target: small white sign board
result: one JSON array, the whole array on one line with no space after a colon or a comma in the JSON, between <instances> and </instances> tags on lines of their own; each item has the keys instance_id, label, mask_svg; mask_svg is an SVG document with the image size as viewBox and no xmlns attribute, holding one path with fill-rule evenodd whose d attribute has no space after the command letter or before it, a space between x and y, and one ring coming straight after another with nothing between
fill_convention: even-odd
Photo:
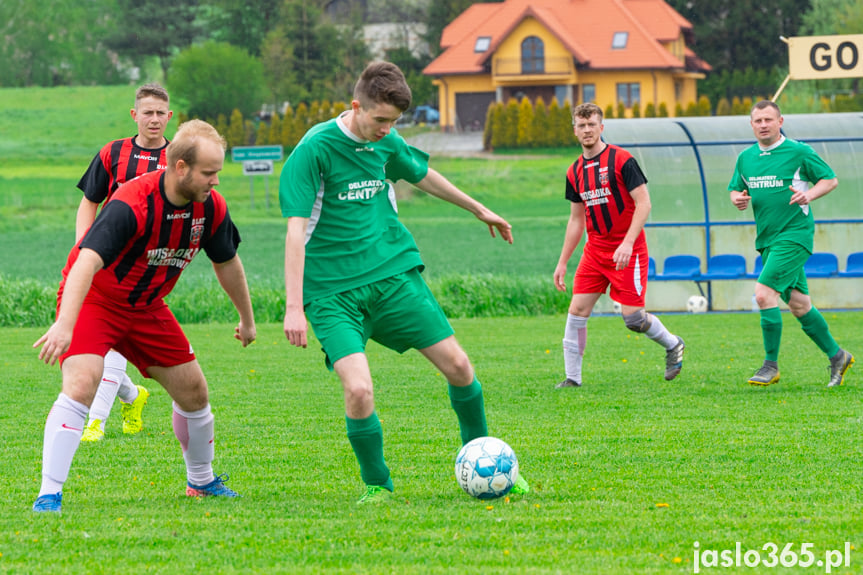
<instances>
[{"instance_id":1,"label":"small white sign board","mask_svg":"<svg viewBox=\"0 0 863 575\"><path fill-rule=\"evenodd\" d=\"M274 165L272 160L254 160L252 161L243 161L243 175L249 176L262 175L269 175L273 174Z\"/></svg>"}]
</instances>

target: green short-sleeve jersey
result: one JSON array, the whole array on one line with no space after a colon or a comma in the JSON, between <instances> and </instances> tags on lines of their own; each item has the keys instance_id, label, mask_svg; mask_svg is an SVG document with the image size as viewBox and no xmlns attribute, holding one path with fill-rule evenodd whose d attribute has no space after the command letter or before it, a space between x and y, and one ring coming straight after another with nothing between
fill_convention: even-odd
<instances>
[{"instance_id":1,"label":"green short-sleeve jersey","mask_svg":"<svg viewBox=\"0 0 863 575\"><path fill-rule=\"evenodd\" d=\"M809 145L783 137L777 144L768 149L763 149L757 144L746 149L738 156L733 176L728 187L729 191L749 191L757 230L756 247L759 251L780 241L788 241L800 244L811 252L813 248L814 230L814 220L810 205L789 204L792 193L788 186L800 191L809 190L809 184L836 177L833 171Z\"/></svg>"},{"instance_id":2,"label":"green short-sleeve jersey","mask_svg":"<svg viewBox=\"0 0 863 575\"><path fill-rule=\"evenodd\" d=\"M414 239L398 218L395 192L391 182L402 179L415 184L428 173L428 155L410 145L394 130L377 142L364 141L355 136L339 117L312 127L290 155L281 171L279 191L282 216L310 218L306 235L303 298L304 303L374 282L423 265Z\"/></svg>"}]
</instances>

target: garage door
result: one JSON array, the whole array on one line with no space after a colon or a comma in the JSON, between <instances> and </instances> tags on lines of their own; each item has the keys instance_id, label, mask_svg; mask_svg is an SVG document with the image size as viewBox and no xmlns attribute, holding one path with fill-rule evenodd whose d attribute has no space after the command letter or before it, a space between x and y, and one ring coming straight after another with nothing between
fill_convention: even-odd
<instances>
[{"instance_id":1,"label":"garage door","mask_svg":"<svg viewBox=\"0 0 863 575\"><path fill-rule=\"evenodd\" d=\"M473 93L460 93L456 94L456 128L460 131L482 131L484 127L487 112L489 105L495 101L495 92L475 92Z\"/></svg>"}]
</instances>

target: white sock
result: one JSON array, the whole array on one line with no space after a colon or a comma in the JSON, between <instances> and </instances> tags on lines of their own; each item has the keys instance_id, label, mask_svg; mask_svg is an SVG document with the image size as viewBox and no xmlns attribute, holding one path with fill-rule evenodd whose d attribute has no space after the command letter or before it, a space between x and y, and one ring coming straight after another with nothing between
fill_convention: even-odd
<instances>
[{"instance_id":1,"label":"white sock","mask_svg":"<svg viewBox=\"0 0 863 575\"><path fill-rule=\"evenodd\" d=\"M209 404L203 409L193 412L184 412L173 402L173 427L175 434L181 445L185 462L186 462L188 483L198 486L203 486L213 481L214 477L212 466L212 462L214 458L214 418Z\"/></svg>"},{"instance_id":2,"label":"white sock","mask_svg":"<svg viewBox=\"0 0 863 575\"><path fill-rule=\"evenodd\" d=\"M567 378L582 384L582 362L586 344L586 327L588 319L587 317L576 316L572 314L568 314L563 341L563 347L566 379Z\"/></svg>"},{"instance_id":3,"label":"white sock","mask_svg":"<svg viewBox=\"0 0 863 575\"><path fill-rule=\"evenodd\" d=\"M73 400L64 394L60 393L47 417L45 426L43 448L42 482L39 495L52 494L61 492L63 485L67 479L74 455L80 443L88 410L85 405Z\"/></svg>"},{"instance_id":4,"label":"white sock","mask_svg":"<svg viewBox=\"0 0 863 575\"><path fill-rule=\"evenodd\" d=\"M667 330L667 329L657 317L648 313L651 324L650 328L644 333L647 337L663 346L668 351L678 344L678 337Z\"/></svg>"},{"instance_id":5,"label":"white sock","mask_svg":"<svg viewBox=\"0 0 863 575\"><path fill-rule=\"evenodd\" d=\"M89 411L90 421L97 419L101 421L104 430L104 423L108 418L122 381L126 377L125 373L127 361L121 354L110 349L104 358L103 374Z\"/></svg>"},{"instance_id":6,"label":"white sock","mask_svg":"<svg viewBox=\"0 0 863 575\"><path fill-rule=\"evenodd\" d=\"M125 372L119 386L118 396L122 402L129 404L133 403L137 398L139 394L139 390L132 380L131 380Z\"/></svg>"}]
</instances>

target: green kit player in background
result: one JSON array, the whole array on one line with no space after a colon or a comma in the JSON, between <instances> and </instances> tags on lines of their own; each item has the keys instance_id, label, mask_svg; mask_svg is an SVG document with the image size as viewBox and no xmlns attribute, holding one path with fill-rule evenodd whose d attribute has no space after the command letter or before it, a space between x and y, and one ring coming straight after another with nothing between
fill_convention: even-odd
<instances>
[{"instance_id":1,"label":"green kit player in background","mask_svg":"<svg viewBox=\"0 0 863 575\"><path fill-rule=\"evenodd\" d=\"M755 287L755 295L760 311L765 357L764 365L747 381L752 385L767 386L779 382L778 358L783 320L778 306L780 296L800 323L803 330L830 359L830 387L842 385L845 374L854 362L854 357L835 342L823 315L810 303L804 265L814 249L814 221L810 203L834 190L838 184L835 174L809 145L786 138L781 132L783 120L779 107L771 101L760 101L752 108L750 121L758 143L745 150L738 156L733 177L728 187L732 203L740 210L744 210L752 203L756 225L756 249L762 255L763 267Z\"/></svg>"},{"instance_id":2,"label":"green kit player in background","mask_svg":"<svg viewBox=\"0 0 863 575\"><path fill-rule=\"evenodd\" d=\"M282 214L287 220L285 255L286 311L283 330L292 345L307 347L307 318L324 350L326 365L338 375L343 386L347 434L358 461L366 491L357 503L376 503L390 499L394 486L384 458L382 426L375 411L372 380L365 350L369 338L400 353L415 348L434 364L449 381L449 395L460 425L462 443L488 435L481 387L468 357L454 337L453 329L420 274L424 266L413 237L398 219L392 182L403 179L430 194L469 211L507 242L512 243L511 227L504 219L469 197L428 165L428 155L406 143L392 127L411 102L411 92L399 67L387 62L373 62L363 71L355 88L350 110L309 130L287 160L280 177L280 202ZM513 492L524 493L530 488L520 477Z\"/></svg>"}]
</instances>

